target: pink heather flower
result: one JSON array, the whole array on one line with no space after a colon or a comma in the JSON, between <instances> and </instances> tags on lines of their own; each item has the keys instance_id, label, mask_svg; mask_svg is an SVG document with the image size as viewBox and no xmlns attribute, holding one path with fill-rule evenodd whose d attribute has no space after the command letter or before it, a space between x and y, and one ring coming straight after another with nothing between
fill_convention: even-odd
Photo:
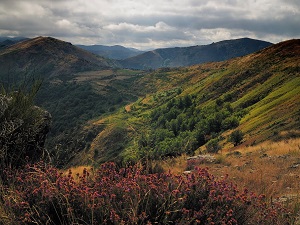
<instances>
[{"instance_id":1,"label":"pink heather flower","mask_svg":"<svg viewBox=\"0 0 300 225\"><path fill-rule=\"evenodd\" d=\"M117 197L116 196L115 194L111 194L111 198L113 199Z\"/></svg>"}]
</instances>

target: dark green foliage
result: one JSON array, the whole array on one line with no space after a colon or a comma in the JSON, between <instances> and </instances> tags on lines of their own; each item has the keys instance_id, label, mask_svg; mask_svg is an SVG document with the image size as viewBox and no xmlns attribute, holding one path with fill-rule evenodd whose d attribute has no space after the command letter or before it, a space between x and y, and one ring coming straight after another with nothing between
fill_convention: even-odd
<instances>
[{"instance_id":1,"label":"dark green foliage","mask_svg":"<svg viewBox=\"0 0 300 225\"><path fill-rule=\"evenodd\" d=\"M234 116L230 116L232 117L228 117L221 122L221 128L224 130L226 130L234 128L238 126L239 124L239 120Z\"/></svg>"},{"instance_id":2,"label":"dark green foliage","mask_svg":"<svg viewBox=\"0 0 300 225\"><path fill-rule=\"evenodd\" d=\"M243 132L240 130L237 130L233 131L229 137L229 141L233 143L235 147L236 146L239 145L242 141L244 136Z\"/></svg>"},{"instance_id":3,"label":"dark green foliage","mask_svg":"<svg viewBox=\"0 0 300 225\"><path fill-rule=\"evenodd\" d=\"M220 141L217 139L211 139L211 140L207 142L206 147L207 152L210 153L217 153L221 148L218 142Z\"/></svg>"},{"instance_id":4,"label":"dark green foliage","mask_svg":"<svg viewBox=\"0 0 300 225\"><path fill-rule=\"evenodd\" d=\"M110 113L114 111L122 105L126 104L129 101L136 98L129 93L124 93L111 86L105 87L105 94L99 93L90 82L80 82L82 83L67 81L69 82L53 83L45 83L41 88L37 96L37 104L48 110L51 114L53 118L53 124L46 144L56 165L61 166L68 162L71 158L75 156L78 151L86 149L89 145L88 145L96 136L98 132L93 132L93 135L89 132L84 131L84 127L87 121L100 116L106 113ZM98 131L102 129L102 127L95 129ZM128 85L125 80L123 85ZM134 82L132 80L128 82Z\"/></svg>"},{"instance_id":5,"label":"dark green foliage","mask_svg":"<svg viewBox=\"0 0 300 225\"><path fill-rule=\"evenodd\" d=\"M152 130L148 136L142 135L139 142L139 148L142 156L154 158L179 155L183 153L192 154L198 148L203 145L212 138L217 137L222 132L226 130L236 128L239 124L239 117L235 115L235 113L229 102L219 98L214 105L208 106L203 108L199 108L196 99L191 95L186 95L171 98L164 104L154 109L150 115ZM208 151L215 153L220 149L220 146L215 143L215 140L211 140L208 144ZM226 100L231 99L227 95Z\"/></svg>"},{"instance_id":6,"label":"dark green foliage","mask_svg":"<svg viewBox=\"0 0 300 225\"><path fill-rule=\"evenodd\" d=\"M8 93L3 89L0 95L0 168L10 167L11 168L20 167L29 162L35 162L41 159L44 154L44 144L46 136L50 128L51 118L49 113L33 105L33 99L40 85L38 82L28 93L25 87L20 87L17 91L13 91Z\"/></svg>"}]
</instances>

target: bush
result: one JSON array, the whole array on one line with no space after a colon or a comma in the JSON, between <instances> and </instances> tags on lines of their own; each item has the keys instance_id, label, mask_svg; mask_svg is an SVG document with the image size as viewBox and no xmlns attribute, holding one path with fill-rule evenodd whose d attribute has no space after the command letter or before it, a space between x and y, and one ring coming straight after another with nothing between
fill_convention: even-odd
<instances>
[{"instance_id":1,"label":"bush","mask_svg":"<svg viewBox=\"0 0 300 225\"><path fill-rule=\"evenodd\" d=\"M23 90L19 89L19 90L11 93L7 93L3 90L0 94L0 169L4 169L6 167L20 167L29 162L34 162L39 161L44 154L44 144L46 136L50 128L51 118L49 113L33 105L33 99L37 91L37 87L33 87L32 90L27 93Z\"/></svg>"},{"instance_id":2,"label":"bush","mask_svg":"<svg viewBox=\"0 0 300 225\"><path fill-rule=\"evenodd\" d=\"M206 147L207 152L210 153L217 153L221 148L221 147L218 142L220 141L217 139L211 139L211 140L207 142Z\"/></svg>"},{"instance_id":3,"label":"bush","mask_svg":"<svg viewBox=\"0 0 300 225\"><path fill-rule=\"evenodd\" d=\"M95 224L221 224L283 224L287 219L282 217L288 213L279 205L267 205L264 196L258 196L245 190L241 192L231 183L225 179L219 180L213 177L206 169L196 168L192 173L178 176L167 173L155 174L144 174L143 169L136 166L132 167L117 169L114 163L106 163L92 174L84 168L83 175L73 175L71 170L66 176L53 167L41 163L28 166L23 170L13 173L6 171L7 178L14 189L4 188L5 192L2 197L6 205L15 215L17 224Z\"/></svg>"},{"instance_id":4,"label":"bush","mask_svg":"<svg viewBox=\"0 0 300 225\"><path fill-rule=\"evenodd\" d=\"M242 141L244 136L243 132L240 130L237 130L233 131L229 137L229 141L233 143L235 147L236 146L239 145Z\"/></svg>"}]
</instances>

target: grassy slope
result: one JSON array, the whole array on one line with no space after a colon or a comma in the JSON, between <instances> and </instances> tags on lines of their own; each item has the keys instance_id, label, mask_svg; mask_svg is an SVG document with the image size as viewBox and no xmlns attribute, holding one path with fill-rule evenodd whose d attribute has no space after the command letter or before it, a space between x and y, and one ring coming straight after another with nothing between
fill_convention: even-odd
<instances>
[{"instance_id":1,"label":"grassy slope","mask_svg":"<svg viewBox=\"0 0 300 225\"><path fill-rule=\"evenodd\" d=\"M299 178L300 166L299 168L300 146L300 137L293 139L286 139L278 142L266 141L254 146L240 146L230 152L223 152L216 155L216 161L212 163L199 160L187 160L186 156L184 155L175 159L169 159L157 162L165 170L177 174L182 174L184 171L193 169L195 166L200 167L209 168L209 171L217 177L224 177L226 174L232 182L242 189L246 187L251 192L265 195L269 202L279 202L296 214L298 214L300 204L299 199L300 193ZM299 218L298 218L295 224L299 224Z\"/></svg>"},{"instance_id":2,"label":"grassy slope","mask_svg":"<svg viewBox=\"0 0 300 225\"><path fill-rule=\"evenodd\" d=\"M217 99L222 99L230 93L232 97L231 104L235 111L242 111L246 112L238 128L245 132L245 145L270 139L279 140L284 132L290 130L298 130L300 126L299 112L300 106L299 99L300 87L299 83L300 43L299 39L283 42L258 52L247 56L218 63L209 63L186 68L168 69L161 69L145 76L136 82L134 88L140 88L149 93L131 105L121 109L117 114L101 119L108 126L104 140L102 132L92 143L89 153L96 162L128 157L135 158L140 157L136 151L138 139L145 132L150 129L149 116L152 110L177 96L176 90L180 88L183 92L178 96L184 96L188 94L195 96L198 103L198 108L214 104ZM120 127L127 138L123 138L117 147L108 151L109 145L103 146L103 142L109 135L117 142ZM223 142L223 148L233 148L230 144ZM82 163L88 163L87 157L85 159ZM222 135L227 136L231 132L227 132ZM114 156L110 157L112 151Z\"/></svg>"}]
</instances>

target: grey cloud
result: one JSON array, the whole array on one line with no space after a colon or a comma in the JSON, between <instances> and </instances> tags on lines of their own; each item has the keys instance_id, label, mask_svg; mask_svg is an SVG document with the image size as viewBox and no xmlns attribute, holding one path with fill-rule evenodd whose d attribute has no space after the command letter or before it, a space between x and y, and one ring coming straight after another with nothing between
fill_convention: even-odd
<instances>
[{"instance_id":1,"label":"grey cloud","mask_svg":"<svg viewBox=\"0 0 300 225\"><path fill-rule=\"evenodd\" d=\"M98 0L92 1L76 0L2 0L0 3L0 34L7 34L33 37L39 35L52 36L76 43L101 44L111 45L116 44L122 44L136 47L140 46L145 48L154 46L159 46L205 44L210 41L222 40L222 38L236 38L249 35L253 38L264 38L268 41L280 41L285 38L300 38L300 1L296 0L209 0L154 0L150 2L146 0L135 1L131 0Z\"/></svg>"}]
</instances>

